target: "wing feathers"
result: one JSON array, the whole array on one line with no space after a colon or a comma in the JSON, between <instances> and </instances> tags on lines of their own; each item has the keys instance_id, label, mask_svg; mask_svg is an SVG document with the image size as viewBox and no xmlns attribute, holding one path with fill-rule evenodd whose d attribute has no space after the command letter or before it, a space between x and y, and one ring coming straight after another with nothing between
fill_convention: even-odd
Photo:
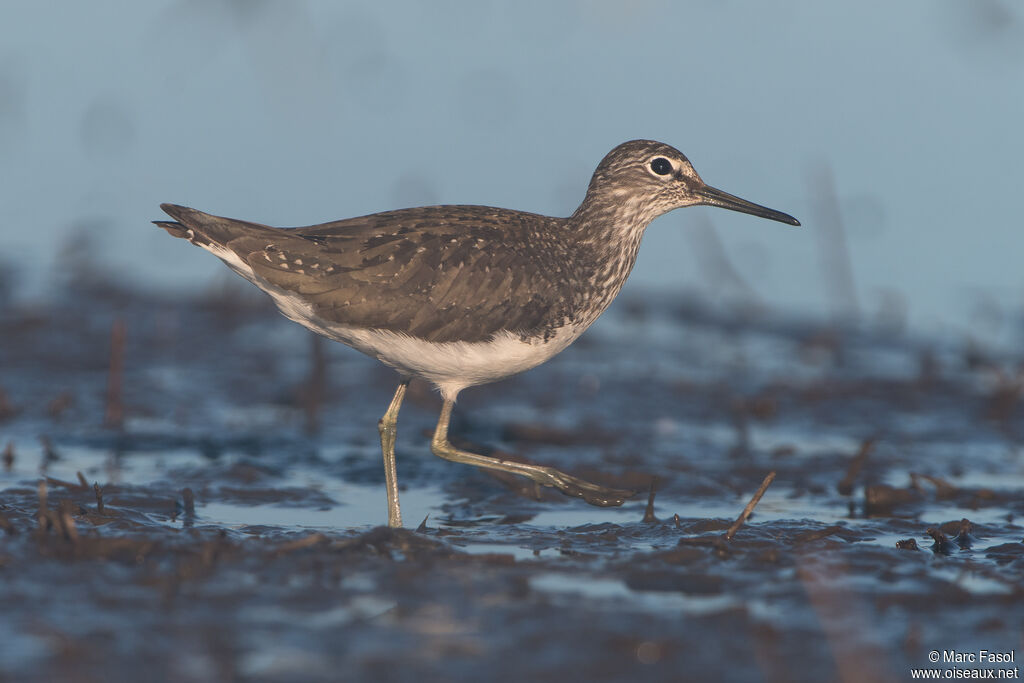
<instances>
[{"instance_id":1,"label":"wing feathers","mask_svg":"<svg viewBox=\"0 0 1024 683\"><path fill-rule=\"evenodd\" d=\"M160 227L176 232L193 231L193 241L207 240L231 250L253 269L254 274L309 301L322 322L390 330L434 341L485 341L501 329L526 333L544 326L565 303L550 275L565 270L565 254L554 254L535 245L528 220L547 222L539 226L550 230L555 219L482 207L430 207L377 214L305 228L281 229L214 216L186 207L166 204L161 207L183 227L165 221Z\"/></svg>"}]
</instances>

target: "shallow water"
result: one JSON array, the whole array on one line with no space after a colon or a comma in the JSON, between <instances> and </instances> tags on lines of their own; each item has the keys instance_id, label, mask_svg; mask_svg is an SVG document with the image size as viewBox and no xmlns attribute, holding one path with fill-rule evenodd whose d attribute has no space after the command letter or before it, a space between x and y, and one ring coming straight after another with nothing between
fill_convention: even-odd
<instances>
[{"instance_id":1,"label":"shallow water","mask_svg":"<svg viewBox=\"0 0 1024 683\"><path fill-rule=\"evenodd\" d=\"M309 335L244 293L190 302L115 290L77 293L45 310L0 312L2 444L11 443L13 461L0 474L0 614L0 672L13 680L197 680L623 679L666 680L903 680L935 650L1012 650L1022 645L1024 565L1024 469L1018 359L948 340L919 339L770 318L735 319L666 299L621 304L576 346L535 372L465 393L457 408L452 435L484 451L502 450L639 493L620 508L600 508L440 460L427 447L440 402L426 387L413 385L399 421L398 468L406 530L388 530L376 422L389 400L396 378L355 352L326 343L320 368ZM105 427L113 320L125 323L120 426ZM769 470L778 476L731 542L721 539ZM644 521L653 480L655 520ZM44 514L40 513L40 479L46 482ZM860 471L847 474L863 448Z\"/></svg>"}]
</instances>

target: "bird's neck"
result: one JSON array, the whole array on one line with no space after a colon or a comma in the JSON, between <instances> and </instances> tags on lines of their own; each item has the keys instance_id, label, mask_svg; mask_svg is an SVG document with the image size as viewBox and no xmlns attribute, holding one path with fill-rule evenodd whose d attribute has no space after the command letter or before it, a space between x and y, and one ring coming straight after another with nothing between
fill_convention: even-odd
<instances>
[{"instance_id":1,"label":"bird's neck","mask_svg":"<svg viewBox=\"0 0 1024 683\"><path fill-rule=\"evenodd\" d=\"M627 195L601 194L589 192L587 197L573 215L568 218L567 224L574 233L573 240L578 249L585 253L585 259L589 262L588 277L591 286L595 290L592 302L592 316L585 324L592 322L611 302L617 295L631 271L636 259L642 237L647 226L658 214L651 214L647 203L636 201Z\"/></svg>"},{"instance_id":2,"label":"bird's neck","mask_svg":"<svg viewBox=\"0 0 1024 683\"><path fill-rule=\"evenodd\" d=\"M577 243L602 252L603 259L612 260L627 259L630 269L635 260L641 239L648 225L659 214L652 210L651 203L633 193L612 191L598 192L591 188L583 202L568 220L570 228L577 233L575 237Z\"/></svg>"}]
</instances>

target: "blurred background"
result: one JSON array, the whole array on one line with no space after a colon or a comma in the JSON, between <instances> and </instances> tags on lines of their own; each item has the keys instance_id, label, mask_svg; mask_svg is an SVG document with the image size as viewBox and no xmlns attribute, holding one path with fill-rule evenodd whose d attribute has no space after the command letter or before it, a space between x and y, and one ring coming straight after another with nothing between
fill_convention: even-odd
<instances>
[{"instance_id":1,"label":"blurred background","mask_svg":"<svg viewBox=\"0 0 1024 683\"><path fill-rule=\"evenodd\" d=\"M237 0L2 2L0 6L0 580L0 681L283 681L389 680L899 681L933 651L1008 652L1024 643L1024 241L1019 214L1024 174L1024 5L1013 0L751 1L370 2ZM425 383L413 382L399 420L398 467L406 532L375 528L387 518L376 422L395 389L393 371L280 318L267 299L209 254L152 226L162 201L279 226L301 225L436 202L482 204L566 216L580 203L595 165L618 143L643 136L676 145L709 184L800 218L801 229L706 207L676 211L653 222L622 298L578 344L540 369L461 395L451 432L460 448L550 465L592 481L643 492L621 507L601 509L433 457L428 448L440 401ZM730 525L769 472L778 476L732 541Z\"/></svg>"},{"instance_id":2,"label":"blurred background","mask_svg":"<svg viewBox=\"0 0 1024 683\"><path fill-rule=\"evenodd\" d=\"M660 139L683 150L709 184L800 217L801 230L712 209L680 210L653 223L626 292L656 290L728 300L809 316L835 316L921 330L1003 335L1024 301L1018 197L1024 176L1024 9L1007 0L828 3L786 0L771 3L634 1L377 3L162 0L150 2L3 3L0 17L0 262L12 295L24 301L47 296L74 258L88 253L104 273L158 289L195 291L231 276L218 261L150 226L164 200L279 226L302 225L412 205L471 202L566 216L579 204L594 166L613 145L637 137Z\"/></svg>"}]
</instances>

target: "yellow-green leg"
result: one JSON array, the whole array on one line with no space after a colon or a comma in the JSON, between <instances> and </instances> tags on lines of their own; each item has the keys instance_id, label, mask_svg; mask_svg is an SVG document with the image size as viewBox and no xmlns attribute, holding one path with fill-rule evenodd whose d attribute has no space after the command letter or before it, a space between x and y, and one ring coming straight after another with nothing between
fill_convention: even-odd
<instances>
[{"instance_id":1,"label":"yellow-green leg","mask_svg":"<svg viewBox=\"0 0 1024 683\"><path fill-rule=\"evenodd\" d=\"M385 414L378 422L385 473L388 510L388 526L395 528L401 527L402 523L397 480L395 450L395 446L397 431L397 418L401 404L404 398L409 381L405 380L399 385Z\"/></svg>"},{"instance_id":2,"label":"yellow-green leg","mask_svg":"<svg viewBox=\"0 0 1024 683\"><path fill-rule=\"evenodd\" d=\"M445 399L431 445L434 454L446 460L519 475L527 477L541 485L557 488L567 495L582 498L585 502L598 506L619 506L636 492L600 486L566 474L552 467L508 461L476 454L460 450L451 445L448 439L448 430L454 401Z\"/></svg>"}]
</instances>

